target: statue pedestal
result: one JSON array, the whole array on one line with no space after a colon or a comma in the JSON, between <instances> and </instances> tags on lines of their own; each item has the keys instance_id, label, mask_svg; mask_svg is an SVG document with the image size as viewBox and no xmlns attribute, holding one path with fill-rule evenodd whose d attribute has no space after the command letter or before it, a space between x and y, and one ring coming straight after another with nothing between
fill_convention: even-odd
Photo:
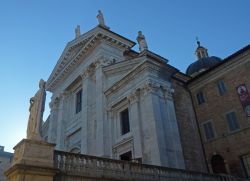
<instances>
[{"instance_id":1,"label":"statue pedestal","mask_svg":"<svg viewBox=\"0 0 250 181\"><path fill-rule=\"evenodd\" d=\"M54 149L55 145L53 144L48 143L44 141L31 140L27 139L24 139L18 143L14 148L15 151L11 167L4 173L7 177L9 181L53 181L53 177L56 173L57 171L58 170L54 169L53 163Z\"/></svg>"}]
</instances>

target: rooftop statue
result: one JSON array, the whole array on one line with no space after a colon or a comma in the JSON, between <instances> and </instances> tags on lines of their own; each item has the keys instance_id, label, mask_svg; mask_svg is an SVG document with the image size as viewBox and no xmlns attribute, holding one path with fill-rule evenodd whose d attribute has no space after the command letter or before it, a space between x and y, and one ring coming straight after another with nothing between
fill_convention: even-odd
<instances>
[{"instance_id":1,"label":"rooftop statue","mask_svg":"<svg viewBox=\"0 0 250 181\"><path fill-rule=\"evenodd\" d=\"M106 26L105 23L103 14L100 9L99 11L98 9L98 13L97 18L100 26L104 27L105 28L109 29L110 28Z\"/></svg>"},{"instance_id":2,"label":"rooftop statue","mask_svg":"<svg viewBox=\"0 0 250 181\"><path fill-rule=\"evenodd\" d=\"M75 36L76 38L80 37L81 33L80 32L80 25L77 25L76 29L75 27Z\"/></svg>"},{"instance_id":3,"label":"rooftop statue","mask_svg":"<svg viewBox=\"0 0 250 181\"><path fill-rule=\"evenodd\" d=\"M143 35L141 31L138 32L137 40L139 44L139 51L141 52L148 49L147 43L144 35Z\"/></svg>"},{"instance_id":4,"label":"rooftop statue","mask_svg":"<svg viewBox=\"0 0 250 181\"><path fill-rule=\"evenodd\" d=\"M27 130L27 139L38 140L42 140L41 133L42 122L43 114L45 106L46 94L45 87L46 83L42 78L39 83L39 89L35 95L35 96L30 99L30 103L29 112L30 112Z\"/></svg>"}]
</instances>

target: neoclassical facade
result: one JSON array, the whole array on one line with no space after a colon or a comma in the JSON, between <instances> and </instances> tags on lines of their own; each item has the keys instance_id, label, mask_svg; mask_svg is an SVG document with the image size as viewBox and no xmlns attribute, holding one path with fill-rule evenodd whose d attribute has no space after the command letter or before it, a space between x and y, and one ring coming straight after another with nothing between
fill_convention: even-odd
<instances>
[{"instance_id":1,"label":"neoclassical facade","mask_svg":"<svg viewBox=\"0 0 250 181\"><path fill-rule=\"evenodd\" d=\"M43 136L50 142L56 144L56 149L71 152L124 160L130 160L147 164L201 171L206 171L201 144L197 128L193 109L187 108L180 109L177 105L191 104L191 98L183 87L174 86L172 75L178 73L177 69L168 64L168 60L148 50L148 46L142 32L138 33L139 52L132 50L134 42L112 31L104 24L103 15L99 13L99 25L84 34L80 34L80 27L76 27L76 38L68 43L57 63L48 80L46 90L52 92L50 107L52 112L43 126ZM177 96L175 88L187 93L180 99L173 100ZM189 135L183 134L179 130L193 133ZM185 141L189 141L193 146L189 148ZM181 81L175 78L175 82Z\"/></svg>"}]
</instances>

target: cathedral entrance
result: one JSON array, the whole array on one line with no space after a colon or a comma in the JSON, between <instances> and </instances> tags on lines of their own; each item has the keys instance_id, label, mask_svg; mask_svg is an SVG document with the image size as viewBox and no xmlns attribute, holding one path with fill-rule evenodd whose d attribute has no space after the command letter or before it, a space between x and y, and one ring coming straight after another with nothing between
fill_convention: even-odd
<instances>
[{"instance_id":1,"label":"cathedral entrance","mask_svg":"<svg viewBox=\"0 0 250 181\"><path fill-rule=\"evenodd\" d=\"M211 162L213 173L225 173L225 174L227 173L225 165L224 158L220 155L214 155L211 160Z\"/></svg>"}]
</instances>

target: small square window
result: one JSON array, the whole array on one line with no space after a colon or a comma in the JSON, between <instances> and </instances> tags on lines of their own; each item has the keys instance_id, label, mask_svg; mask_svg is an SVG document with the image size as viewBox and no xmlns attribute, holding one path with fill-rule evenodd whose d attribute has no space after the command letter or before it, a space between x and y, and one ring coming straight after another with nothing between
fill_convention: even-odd
<instances>
[{"instance_id":1,"label":"small square window","mask_svg":"<svg viewBox=\"0 0 250 181\"><path fill-rule=\"evenodd\" d=\"M80 112L82 109L82 90L79 90L76 94L76 114Z\"/></svg>"},{"instance_id":2,"label":"small square window","mask_svg":"<svg viewBox=\"0 0 250 181\"><path fill-rule=\"evenodd\" d=\"M227 121L229 129L231 132L239 129L239 125L238 122L235 112L229 112L231 113L227 113L226 116Z\"/></svg>"},{"instance_id":3,"label":"small square window","mask_svg":"<svg viewBox=\"0 0 250 181\"><path fill-rule=\"evenodd\" d=\"M210 140L214 138L215 136L212 124L213 123L209 121L209 122L204 123L203 126L205 135L207 140Z\"/></svg>"},{"instance_id":4,"label":"small square window","mask_svg":"<svg viewBox=\"0 0 250 181\"><path fill-rule=\"evenodd\" d=\"M205 102L204 96L202 91L201 91L199 92L198 92L196 96L197 98L198 103L199 105Z\"/></svg>"},{"instance_id":5,"label":"small square window","mask_svg":"<svg viewBox=\"0 0 250 181\"><path fill-rule=\"evenodd\" d=\"M120 121L121 125L121 134L123 135L129 132L130 132L129 118L129 114L128 109L126 109L120 113L120 117L121 123Z\"/></svg>"},{"instance_id":6,"label":"small square window","mask_svg":"<svg viewBox=\"0 0 250 181\"><path fill-rule=\"evenodd\" d=\"M219 80L221 81L218 81L217 85L219 92L219 93L221 96L225 94L227 91L225 84L223 80Z\"/></svg>"}]
</instances>

